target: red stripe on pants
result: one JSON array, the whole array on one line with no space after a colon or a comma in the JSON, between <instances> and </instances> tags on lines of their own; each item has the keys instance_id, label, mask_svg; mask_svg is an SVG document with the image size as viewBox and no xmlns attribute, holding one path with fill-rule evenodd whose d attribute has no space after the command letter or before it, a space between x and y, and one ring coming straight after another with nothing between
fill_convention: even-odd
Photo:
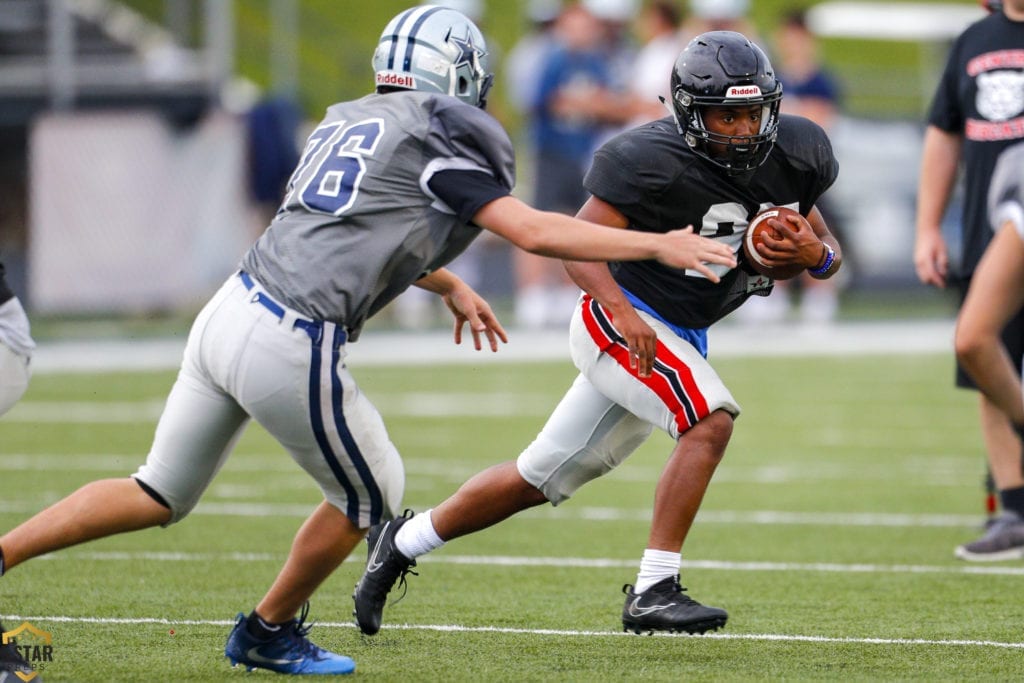
<instances>
[{"instance_id":1,"label":"red stripe on pants","mask_svg":"<svg viewBox=\"0 0 1024 683\"><path fill-rule=\"evenodd\" d=\"M612 317L595 301L589 295L585 295L582 310L584 323L590 335L601 351L607 353L627 372L654 392L675 417L675 422L680 435L709 414L707 402L688 365L659 340L656 343L656 357L660 364L668 366L678 377L682 393L672 384L666 371L657 369L648 377L639 377L635 368L630 368L629 347L621 341L610 336L597 319L594 308L611 323ZM691 423L685 407L688 402L692 407L696 419Z\"/></svg>"}]
</instances>

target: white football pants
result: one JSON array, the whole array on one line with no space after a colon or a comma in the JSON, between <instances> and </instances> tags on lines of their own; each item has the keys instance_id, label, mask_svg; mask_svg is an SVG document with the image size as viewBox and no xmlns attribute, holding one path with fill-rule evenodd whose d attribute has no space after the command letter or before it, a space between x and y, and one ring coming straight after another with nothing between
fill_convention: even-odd
<instances>
[{"instance_id":1,"label":"white football pants","mask_svg":"<svg viewBox=\"0 0 1024 683\"><path fill-rule=\"evenodd\" d=\"M379 413L361 391L345 366L345 332L333 323L308 320L273 300L245 273L232 275L199 314L190 332L181 369L162 413L148 460L134 476L160 494L172 508L172 524L190 512L225 461L250 417L259 422L318 484L326 500L343 512L361 529L395 516L404 492L404 469L400 456L390 440ZM273 487L273 473L266 474L266 485Z\"/></svg>"},{"instance_id":2,"label":"white football pants","mask_svg":"<svg viewBox=\"0 0 1024 683\"><path fill-rule=\"evenodd\" d=\"M539 435L517 459L518 470L525 480L540 489L555 506L566 499L584 484L619 466L658 426L675 439L714 410L723 409L737 417L741 409L707 360L690 344L653 317L641 311L637 313L656 331L658 338L655 367L650 377L640 378L629 366L628 348L615 329L609 314L587 294L578 303L570 328L571 359L581 372L551 415Z\"/></svg>"}]
</instances>

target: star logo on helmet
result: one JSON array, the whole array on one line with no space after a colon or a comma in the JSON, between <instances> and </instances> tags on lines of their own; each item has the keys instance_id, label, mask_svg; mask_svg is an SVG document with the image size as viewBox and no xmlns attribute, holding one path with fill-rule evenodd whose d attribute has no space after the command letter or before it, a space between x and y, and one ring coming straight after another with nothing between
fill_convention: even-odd
<instances>
[{"instance_id":1,"label":"star logo on helmet","mask_svg":"<svg viewBox=\"0 0 1024 683\"><path fill-rule=\"evenodd\" d=\"M449 33L448 41L458 49L458 54L453 60L453 65L458 66L464 64L473 64L476 57L480 52L479 48L473 44L473 38L468 28L466 38L459 38Z\"/></svg>"}]
</instances>

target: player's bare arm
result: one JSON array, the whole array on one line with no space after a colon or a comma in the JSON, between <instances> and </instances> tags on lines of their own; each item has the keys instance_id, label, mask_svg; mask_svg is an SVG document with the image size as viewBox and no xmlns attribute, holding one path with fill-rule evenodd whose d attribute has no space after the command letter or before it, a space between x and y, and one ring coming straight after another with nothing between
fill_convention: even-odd
<instances>
[{"instance_id":1,"label":"player's bare arm","mask_svg":"<svg viewBox=\"0 0 1024 683\"><path fill-rule=\"evenodd\" d=\"M941 231L941 222L956 179L962 144L962 136L944 131L934 126L928 126L925 135L918 192L914 257L914 264L920 282L941 288L945 286L949 262L948 248Z\"/></svg>"},{"instance_id":2,"label":"player's bare arm","mask_svg":"<svg viewBox=\"0 0 1024 683\"><path fill-rule=\"evenodd\" d=\"M714 282L720 281L707 264L717 264L732 267L736 265L735 256L728 246L695 234L691 227L666 233L650 233L620 230L583 221L576 218L553 212L540 211L511 196L504 196L488 203L475 214L472 221L481 227L504 237L520 248L533 253L558 258L586 261L643 260L654 259L673 268L697 270Z\"/></svg>"},{"instance_id":3,"label":"player's bare arm","mask_svg":"<svg viewBox=\"0 0 1024 683\"><path fill-rule=\"evenodd\" d=\"M831 266L823 276L831 276L838 272L842 259L841 247L829 230L819 210L815 206L806 218L799 215L790 215L786 219L770 218L767 223L780 235L780 239L775 239L768 231L756 247L767 265L774 267L790 265L798 265L811 269L821 268L828 260L828 248L832 250L833 257Z\"/></svg>"},{"instance_id":4,"label":"player's bare arm","mask_svg":"<svg viewBox=\"0 0 1024 683\"><path fill-rule=\"evenodd\" d=\"M416 281L416 286L440 295L454 317L454 342L461 345L463 327L468 322L476 350L482 350L481 335L485 335L492 351L498 351L498 341L508 343L507 334L488 303L474 290L460 278L447 269L440 269Z\"/></svg>"},{"instance_id":5,"label":"player's bare arm","mask_svg":"<svg viewBox=\"0 0 1024 683\"><path fill-rule=\"evenodd\" d=\"M564 265L571 279L582 289L592 296L611 314L616 328L628 345L630 368L637 370L639 377L650 377L655 355L657 336L655 331L640 317L613 278L606 262L587 262L565 260ZM591 197L576 215L580 219L619 229L625 228L628 222L625 216L611 205L595 197Z\"/></svg>"},{"instance_id":6,"label":"player's bare arm","mask_svg":"<svg viewBox=\"0 0 1024 683\"><path fill-rule=\"evenodd\" d=\"M1002 340L1002 330L1024 303L1024 244L1010 221L997 232L978 265L957 321L955 344L958 360L975 380L980 390L1017 425L1024 425L1024 403L1022 399L1021 380Z\"/></svg>"}]
</instances>

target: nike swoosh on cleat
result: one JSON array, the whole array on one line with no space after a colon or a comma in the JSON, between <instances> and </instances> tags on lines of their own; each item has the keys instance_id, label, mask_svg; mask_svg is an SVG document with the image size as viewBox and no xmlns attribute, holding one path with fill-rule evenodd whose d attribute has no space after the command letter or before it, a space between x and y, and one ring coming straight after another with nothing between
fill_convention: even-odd
<instances>
[{"instance_id":1,"label":"nike swoosh on cleat","mask_svg":"<svg viewBox=\"0 0 1024 683\"><path fill-rule=\"evenodd\" d=\"M265 657L258 653L259 646L251 648L246 652L246 656L253 662L264 664L285 665L299 663L304 660L303 658L293 659L277 659Z\"/></svg>"},{"instance_id":2,"label":"nike swoosh on cleat","mask_svg":"<svg viewBox=\"0 0 1024 683\"><path fill-rule=\"evenodd\" d=\"M377 544L375 545L371 554L368 559L367 564L366 573L372 573L384 566L384 562L378 562L376 559L380 551L388 527L386 525L378 538Z\"/></svg>"},{"instance_id":3,"label":"nike swoosh on cleat","mask_svg":"<svg viewBox=\"0 0 1024 683\"><path fill-rule=\"evenodd\" d=\"M670 608L677 603L671 603L667 605L657 605L649 607L640 607L638 604L640 598L638 596L629 606L627 610L630 616L644 616L648 614Z\"/></svg>"}]
</instances>

